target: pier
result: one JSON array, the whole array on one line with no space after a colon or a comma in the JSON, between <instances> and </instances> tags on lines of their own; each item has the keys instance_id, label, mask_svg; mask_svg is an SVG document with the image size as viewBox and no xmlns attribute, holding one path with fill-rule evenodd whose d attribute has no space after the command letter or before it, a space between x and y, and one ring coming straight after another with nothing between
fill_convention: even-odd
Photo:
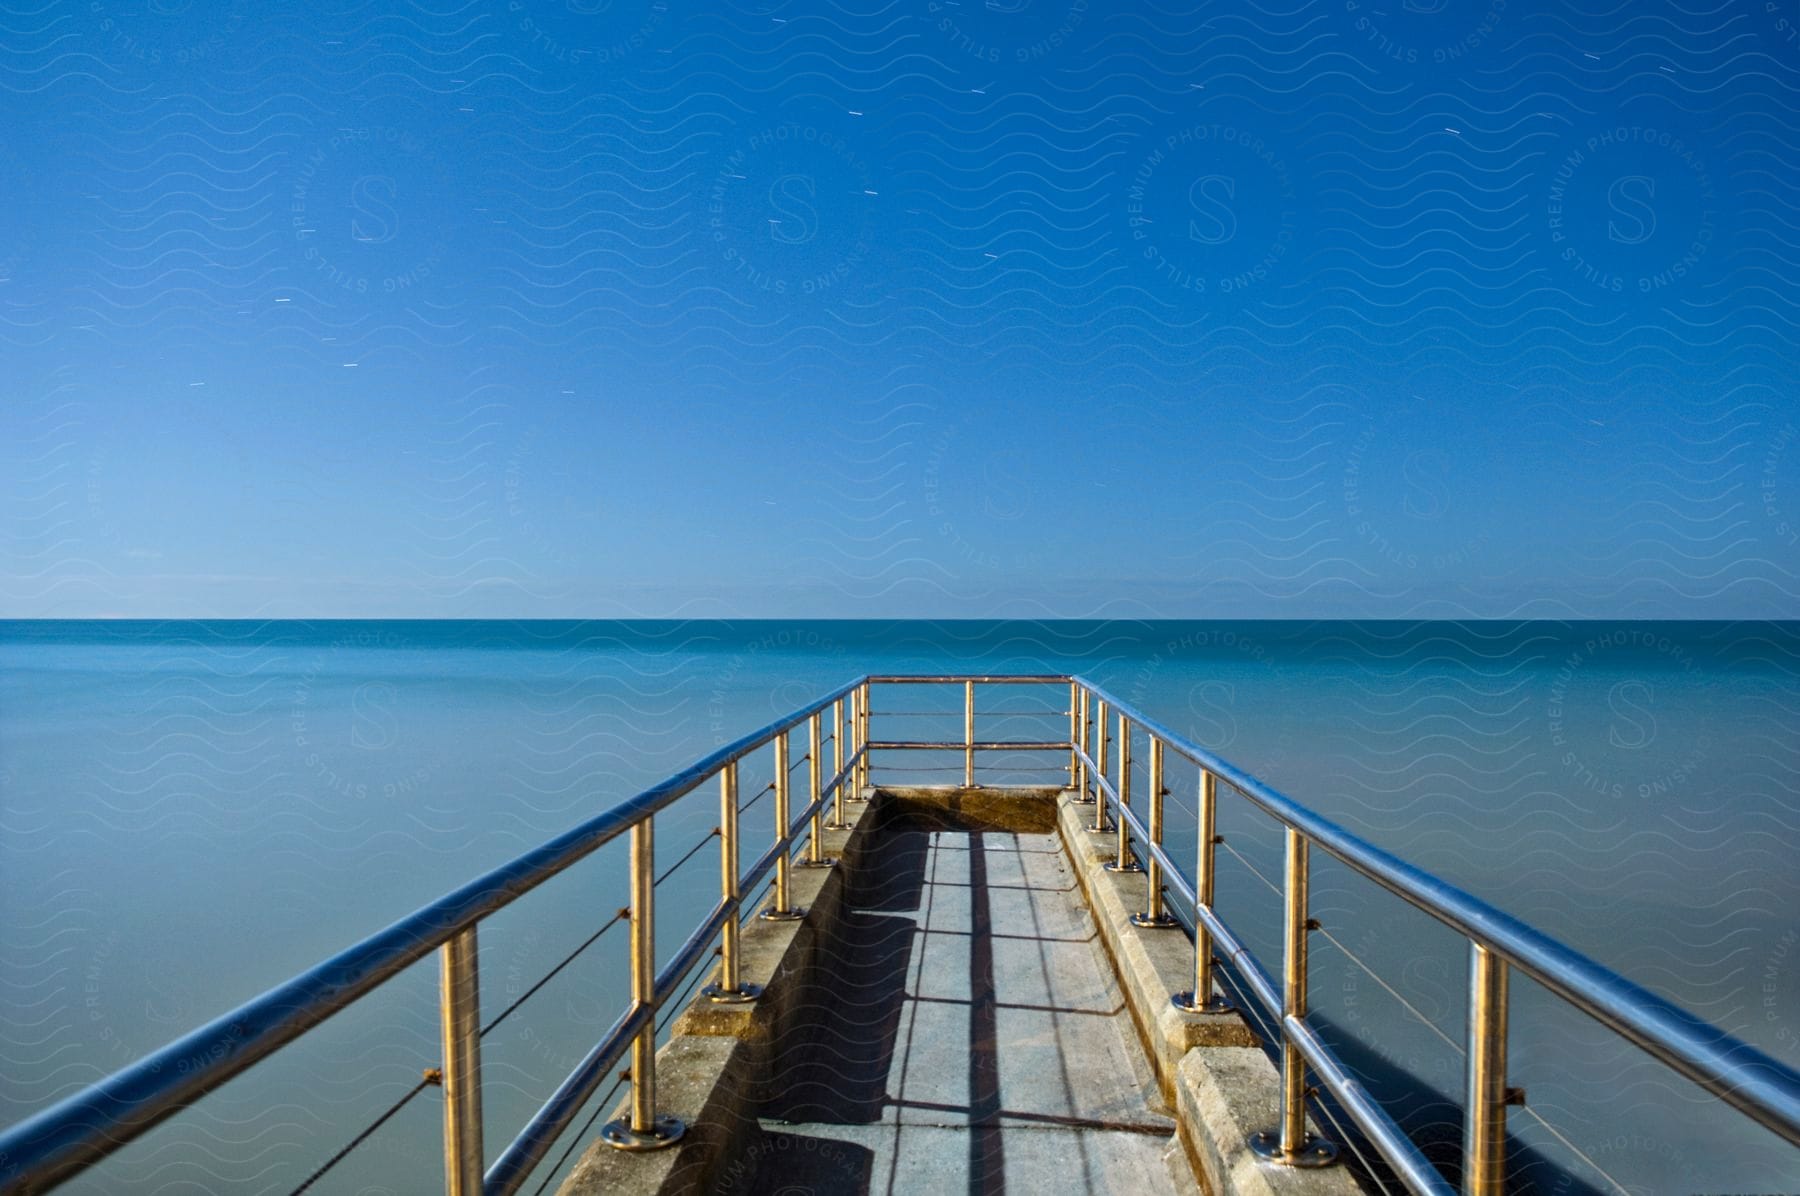
<instances>
[{"instance_id":1,"label":"pier","mask_svg":"<svg viewBox=\"0 0 1800 1196\"><path fill-rule=\"evenodd\" d=\"M1493 1196L1508 1190L1509 1118L1540 1116L1508 1075L1511 979L1518 974L1672 1069L1709 1097L1800 1147L1800 1073L1473 896L1376 848L1082 676L860 676L462 887L92 1087L0 1133L0 1193L43 1192L94 1165L434 952L441 962L441 1061L427 1078L443 1108L442 1185L451 1196L516 1192L573 1159L558 1191L570 1196L620 1192L1210 1192L1328 1196L1386 1189ZM1460 1134L1454 1159L1432 1158L1309 1020L1310 872L1323 856L1467 940ZM618 838L629 839L629 902L614 949L630 986L609 1029L503 1147L483 1139L481 1039L491 1027L476 943L481 921ZM1284 840L1284 865L1268 907L1283 931L1279 957L1260 959L1215 908L1219 808L1241 802L1273 822ZM670 903L659 874L658 824L681 801L714 803L711 834L676 851L716 850L719 865L707 912L659 954L657 922ZM904 695L951 693L959 701L960 737L908 736ZM982 760L1034 760L1041 783L989 782ZM941 784L908 783L907 760L947 761L960 776ZM746 842L742 816L767 797L775 834ZM1182 853L1165 833L1172 800L1194 827ZM768 766L769 785L749 794L739 781L751 766ZM1176 760L1191 783L1170 784ZM1019 724L1043 733L999 737Z\"/></svg>"}]
</instances>

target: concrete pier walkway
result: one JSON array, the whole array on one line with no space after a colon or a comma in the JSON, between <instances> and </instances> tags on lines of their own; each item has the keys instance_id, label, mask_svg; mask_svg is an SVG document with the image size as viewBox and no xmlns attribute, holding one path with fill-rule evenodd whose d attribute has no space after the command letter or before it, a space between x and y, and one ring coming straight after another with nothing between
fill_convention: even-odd
<instances>
[{"instance_id":1,"label":"concrete pier walkway","mask_svg":"<svg viewBox=\"0 0 1800 1196\"><path fill-rule=\"evenodd\" d=\"M845 918L829 945L808 1015L772 1043L774 1065L758 1102L759 1141L725 1175L721 1190L734 1193L1129 1192L1136 1196L1197 1190L1184 1153L1172 1143L1174 1121L1156 1102L1158 1090L1091 917L1056 834L964 829L925 812L887 819L848 888Z\"/></svg>"}]
</instances>

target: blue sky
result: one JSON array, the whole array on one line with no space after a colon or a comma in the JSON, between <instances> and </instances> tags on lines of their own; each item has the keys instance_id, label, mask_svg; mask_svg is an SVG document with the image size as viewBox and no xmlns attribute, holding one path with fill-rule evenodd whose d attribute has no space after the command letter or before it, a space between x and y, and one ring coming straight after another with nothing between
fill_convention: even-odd
<instances>
[{"instance_id":1,"label":"blue sky","mask_svg":"<svg viewBox=\"0 0 1800 1196\"><path fill-rule=\"evenodd\" d=\"M1099 7L1076 0L682 6L659 0L277 5L175 0L82 0L0 18L0 90L12 136L0 149L0 448L8 478L0 527L0 614L15 616L1487 616L1791 617L1800 612L1800 408L1794 389L1800 181L1794 170L1800 19L1753 0L1711 5L1446 4L1433 0Z\"/></svg>"}]
</instances>

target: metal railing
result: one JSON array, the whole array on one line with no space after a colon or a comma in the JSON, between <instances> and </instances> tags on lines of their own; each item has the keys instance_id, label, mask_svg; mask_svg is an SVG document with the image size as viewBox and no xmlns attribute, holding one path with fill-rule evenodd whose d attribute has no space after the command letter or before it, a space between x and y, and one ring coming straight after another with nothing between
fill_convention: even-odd
<instances>
[{"instance_id":1,"label":"metal railing","mask_svg":"<svg viewBox=\"0 0 1800 1196\"><path fill-rule=\"evenodd\" d=\"M1070 694L1077 797L1095 803L1095 831L1106 833L1108 813L1116 820L1115 871L1134 871L1136 850L1148 856L1144 909L1133 922L1159 926L1164 883L1191 905L1195 915L1194 988L1173 998L1176 1006L1192 1013L1230 1008L1214 991L1215 958L1229 960L1246 990L1281 1029L1281 1098L1277 1126L1252 1138L1251 1149L1275 1164L1312 1167L1332 1162L1336 1147L1306 1133L1307 1073L1311 1071L1410 1190L1429 1194L1455 1191L1308 1023L1308 934L1320 927L1308 914L1310 853L1314 846L1461 935L1469 945L1462 1192L1490 1196L1504 1191L1507 1110L1523 1103L1523 1093L1507 1085L1508 987L1514 969L1788 1142L1800 1145L1800 1073L1501 911L1350 833L1081 677L1072 677ZM1280 988L1214 910L1217 786L1222 780L1285 830L1283 975ZM1188 879L1162 845L1163 751L1173 751L1199 768L1195 878ZM1148 737L1151 757L1147 820L1132 806L1129 755L1133 729ZM1108 780L1108 716L1117 719L1117 776Z\"/></svg>"},{"instance_id":2,"label":"metal railing","mask_svg":"<svg viewBox=\"0 0 1800 1196\"><path fill-rule=\"evenodd\" d=\"M658 1149L678 1141L686 1127L657 1113L655 1055L659 1011L676 1000L686 977L718 948L717 979L700 992L714 1003L748 1002L759 992L740 977L739 940L744 894L773 872L764 919L788 920L806 913L792 904L791 867L831 867L822 852L822 829L844 829L844 803L865 794L874 751L960 751L963 785L974 785L978 751L1059 751L1077 799L1094 805L1093 832L1115 836L1112 871L1145 875L1144 907L1131 920L1146 928L1178 926L1163 904L1170 889L1194 910L1194 986L1173 1001L1189 1013L1223 1012L1232 1006L1215 992L1215 963L1228 960L1244 989L1281 1029L1281 1097L1275 1127L1254 1137L1251 1147L1274 1165L1313 1166L1332 1162L1336 1148L1306 1134L1307 1074L1315 1075L1409 1189L1432 1194L1454 1190L1307 1022L1310 851L1314 846L1465 937L1470 953L1462 1191L1487 1196L1503 1191L1507 1108L1522 1099L1507 1083L1508 980L1514 968L1787 1141L1800 1145L1800 1074L1510 916L1367 843L1078 676L865 675L528 852L67 1100L0 1133L0 1193L41 1192L92 1165L311 1029L435 950L440 953L446 1187L451 1196L515 1193L629 1051L627 1115L603 1127L602 1140L626 1150ZM612 840L628 833L630 845L630 1001L619 1018L483 1173L477 924ZM1284 974L1280 988L1213 909L1218 785L1221 780L1284 828ZM720 786L720 898L660 971L654 957L654 816L716 775ZM960 740L871 739L872 685L960 685L964 731ZM976 739L976 685L1066 685L1068 710L1029 713L1067 720L1068 739L1017 741ZM746 872L739 861L739 765L751 752L774 747L775 839ZM1196 860L1191 880L1163 845L1164 762L1169 750L1199 767ZM792 818L790 734L807 724L807 805ZM1149 741L1146 817L1132 804L1132 730ZM831 776L824 775L822 721L832 719ZM805 859L793 861L804 828Z\"/></svg>"},{"instance_id":3,"label":"metal railing","mask_svg":"<svg viewBox=\"0 0 1800 1196\"><path fill-rule=\"evenodd\" d=\"M443 1087L446 1189L450 1196L515 1193L629 1051L630 1102L626 1116L603 1127L602 1138L625 1150L655 1149L675 1143L686 1127L657 1113L655 1055L659 1011L676 997L684 980L718 943L718 981L706 991L713 1001L751 1000L756 990L739 982L738 936L744 895L773 870L772 900L761 916L777 920L803 916L791 903L790 871L802 829L807 839L803 866L829 866L820 849L824 826L842 827L845 789L867 785L868 678L861 678L718 750L688 768L462 887L113 1075L0 1133L0 1194L43 1192L96 1163L366 995L433 951L440 953L441 1066L434 1077ZM630 1004L484 1173L481 1104L481 1038L477 936L478 923L619 837L630 836ZM716 775L721 787L721 898L659 971L654 956L654 816ZM740 761L773 743L776 837L746 872L739 862L737 786ZM804 722L808 729L807 805L791 817L789 735ZM833 773L822 775L822 719L832 719Z\"/></svg>"}]
</instances>

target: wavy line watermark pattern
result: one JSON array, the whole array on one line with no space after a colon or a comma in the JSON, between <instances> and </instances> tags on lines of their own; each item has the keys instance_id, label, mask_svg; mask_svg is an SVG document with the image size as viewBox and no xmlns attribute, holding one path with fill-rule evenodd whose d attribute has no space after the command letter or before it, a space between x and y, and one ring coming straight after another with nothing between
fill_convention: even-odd
<instances>
[{"instance_id":1,"label":"wavy line watermark pattern","mask_svg":"<svg viewBox=\"0 0 1800 1196\"><path fill-rule=\"evenodd\" d=\"M1381 4L1368 0L1341 0L1342 11L1359 51L1385 65L1466 65L1493 37L1507 17L1508 0L1481 0L1466 4L1451 0L1402 0L1397 4Z\"/></svg>"},{"instance_id":2,"label":"wavy line watermark pattern","mask_svg":"<svg viewBox=\"0 0 1800 1196\"><path fill-rule=\"evenodd\" d=\"M219 66L227 59L231 42L242 31L254 7L246 0L82 0L91 36L105 57L119 64L143 67L174 66L188 70L203 65Z\"/></svg>"},{"instance_id":3,"label":"wavy line watermark pattern","mask_svg":"<svg viewBox=\"0 0 1800 1196\"><path fill-rule=\"evenodd\" d=\"M982 64L1035 64L1052 60L1073 41L1083 25L1091 19L1088 0L968 0L967 4L950 0L925 0L925 16L930 29L956 52Z\"/></svg>"},{"instance_id":4,"label":"wavy line watermark pattern","mask_svg":"<svg viewBox=\"0 0 1800 1196\"><path fill-rule=\"evenodd\" d=\"M1800 433L1795 424L1789 422L1776 431L1768 443L1760 464L1758 480L1758 501L1769 532L1781 546L1789 548L1800 546L1800 515L1796 515L1791 505L1800 494L1800 453L1792 448Z\"/></svg>"},{"instance_id":5,"label":"wavy line watermark pattern","mask_svg":"<svg viewBox=\"0 0 1800 1196\"><path fill-rule=\"evenodd\" d=\"M514 31L524 37L529 55L563 65L587 68L612 67L649 50L665 33L670 22L669 0L505 0L505 14Z\"/></svg>"}]
</instances>

